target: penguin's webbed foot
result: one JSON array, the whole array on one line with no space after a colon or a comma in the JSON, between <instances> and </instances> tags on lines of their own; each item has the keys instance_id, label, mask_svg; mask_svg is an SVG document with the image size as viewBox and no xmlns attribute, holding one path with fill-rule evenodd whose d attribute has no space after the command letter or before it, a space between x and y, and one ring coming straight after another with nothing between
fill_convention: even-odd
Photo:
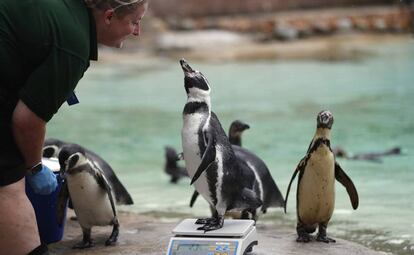
<instances>
[{"instance_id":1,"label":"penguin's webbed foot","mask_svg":"<svg viewBox=\"0 0 414 255\"><path fill-rule=\"evenodd\" d=\"M300 242L307 243L311 241L311 236L308 234L301 234L301 236L300 234L296 240L298 242Z\"/></svg>"},{"instance_id":2,"label":"penguin's webbed foot","mask_svg":"<svg viewBox=\"0 0 414 255\"><path fill-rule=\"evenodd\" d=\"M94 242L92 238L91 237L91 228L86 228L82 227L83 237L82 241L76 244L71 248L76 249L82 249L89 248L94 246Z\"/></svg>"},{"instance_id":3,"label":"penguin's webbed foot","mask_svg":"<svg viewBox=\"0 0 414 255\"><path fill-rule=\"evenodd\" d=\"M94 247L94 245L95 245L93 240L91 239L87 240L83 240L80 242L76 244L71 248L73 249L82 249Z\"/></svg>"},{"instance_id":4,"label":"penguin's webbed foot","mask_svg":"<svg viewBox=\"0 0 414 255\"><path fill-rule=\"evenodd\" d=\"M197 230L204 230L204 232L206 232L222 228L224 223L224 217L220 217L220 216L217 218L210 218L208 223L207 223L201 227L197 228Z\"/></svg>"},{"instance_id":5,"label":"penguin's webbed foot","mask_svg":"<svg viewBox=\"0 0 414 255\"><path fill-rule=\"evenodd\" d=\"M112 236L112 235L106 240L105 245L107 246L111 246L116 244L117 240L117 236L115 237Z\"/></svg>"},{"instance_id":6,"label":"penguin's webbed foot","mask_svg":"<svg viewBox=\"0 0 414 255\"><path fill-rule=\"evenodd\" d=\"M319 231L317 236L316 241L320 242L331 243L335 243L336 241L334 239L327 237L327 233L326 228L327 230L327 224L329 223L320 223L319 226Z\"/></svg>"},{"instance_id":7,"label":"penguin's webbed foot","mask_svg":"<svg viewBox=\"0 0 414 255\"><path fill-rule=\"evenodd\" d=\"M202 219L197 219L195 223L195 224L200 225L212 224L216 222L218 220L215 218L200 218Z\"/></svg>"},{"instance_id":8,"label":"penguin's webbed foot","mask_svg":"<svg viewBox=\"0 0 414 255\"><path fill-rule=\"evenodd\" d=\"M113 223L113 229L111 234L109 238L106 240L105 245L108 246L115 245L115 244L117 241L119 233L119 222L116 216L113 220L112 225Z\"/></svg>"},{"instance_id":9,"label":"penguin's webbed foot","mask_svg":"<svg viewBox=\"0 0 414 255\"><path fill-rule=\"evenodd\" d=\"M218 223L213 223L211 224L206 224L203 226L196 229L199 230L203 230L205 232L216 230L222 228L223 225Z\"/></svg>"},{"instance_id":10,"label":"penguin's webbed foot","mask_svg":"<svg viewBox=\"0 0 414 255\"><path fill-rule=\"evenodd\" d=\"M330 238L326 236L324 236L318 235L316 239L316 241L321 242L330 243L334 243L337 241L334 239Z\"/></svg>"},{"instance_id":11,"label":"penguin's webbed foot","mask_svg":"<svg viewBox=\"0 0 414 255\"><path fill-rule=\"evenodd\" d=\"M312 238L310 234L308 234L314 232L314 231L313 227L312 230L308 225L308 227L302 223L300 222L298 222L297 227L297 233L298 237L296 240L297 242L301 242L306 243L310 242Z\"/></svg>"}]
</instances>

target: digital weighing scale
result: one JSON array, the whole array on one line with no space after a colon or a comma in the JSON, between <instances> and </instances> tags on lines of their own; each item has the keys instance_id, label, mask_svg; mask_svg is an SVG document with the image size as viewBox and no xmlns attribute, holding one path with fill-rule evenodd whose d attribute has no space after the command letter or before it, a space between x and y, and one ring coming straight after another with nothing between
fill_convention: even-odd
<instances>
[{"instance_id":1,"label":"digital weighing scale","mask_svg":"<svg viewBox=\"0 0 414 255\"><path fill-rule=\"evenodd\" d=\"M254 245L258 244L256 229L253 220L238 220L226 219L221 229L206 232L196 229L202 225L195 224L196 219L185 219L174 228L172 232L175 236L171 238L166 255L244 255L252 251Z\"/></svg>"}]
</instances>

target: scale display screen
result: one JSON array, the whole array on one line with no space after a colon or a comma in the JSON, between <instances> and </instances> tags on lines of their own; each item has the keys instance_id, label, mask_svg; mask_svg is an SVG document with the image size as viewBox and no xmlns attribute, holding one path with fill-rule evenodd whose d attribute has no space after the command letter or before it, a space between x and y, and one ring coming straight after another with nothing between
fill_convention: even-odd
<instances>
[{"instance_id":1,"label":"scale display screen","mask_svg":"<svg viewBox=\"0 0 414 255\"><path fill-rule=\"evenodd\" d=\"M238 243L237 241L204 241L196 240L198 241L193 240L189 241L190 240L174 240L171 246L170 255L236 255Z\"/></svg>"}]
</instances>

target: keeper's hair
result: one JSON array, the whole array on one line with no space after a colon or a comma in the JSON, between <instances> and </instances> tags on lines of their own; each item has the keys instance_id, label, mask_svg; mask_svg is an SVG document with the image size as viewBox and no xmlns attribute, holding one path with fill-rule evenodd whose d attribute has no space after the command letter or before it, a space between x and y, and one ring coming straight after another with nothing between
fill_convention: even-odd
<instances>
[{"instance_id":1,"label":"keeper's hair","mask_svg":"<svg viewBox=\"0 0 414 255\"><path fill-rule=\"evenodd\" d=\"M109 9L113 9L116 14L122 17L123 16L133 12L137 9L137 7L145 4L149 1L147 0L84 0L86 4L89 8L94 9L102 10L104 11Z\"/></svg>"}]
</instances>

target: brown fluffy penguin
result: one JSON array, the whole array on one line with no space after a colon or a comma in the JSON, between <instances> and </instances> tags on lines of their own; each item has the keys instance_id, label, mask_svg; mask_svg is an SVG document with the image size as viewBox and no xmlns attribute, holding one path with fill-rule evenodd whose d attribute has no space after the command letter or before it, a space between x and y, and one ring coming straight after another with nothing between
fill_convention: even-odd
<instances>
[{"instance_id":1,"label":"brown fluffy penguin","mask_svg":"<svg viewBox=\"0 0 414 255\"><path fill-rule=\"evenodd\" d=\"M335 179L345 186L351 201L353 209L357 209L359 201L356 189L352 181L345 173L336 161L330 146L330 135L333 122L333 115L328 111L321 111L317 117L317 130L305 156L299 163L292 177L287 190L285 205L285 213L286 211L286 206L291 184L298 172L299 176L297 190L297 226L298 242L309 242L311 239L310 233L312 233L318 228L317 241L329 243L330 242L335 242L335 240L327 237L326 230L334 210L335 200Z\"/></svg>"}]
</instances>

